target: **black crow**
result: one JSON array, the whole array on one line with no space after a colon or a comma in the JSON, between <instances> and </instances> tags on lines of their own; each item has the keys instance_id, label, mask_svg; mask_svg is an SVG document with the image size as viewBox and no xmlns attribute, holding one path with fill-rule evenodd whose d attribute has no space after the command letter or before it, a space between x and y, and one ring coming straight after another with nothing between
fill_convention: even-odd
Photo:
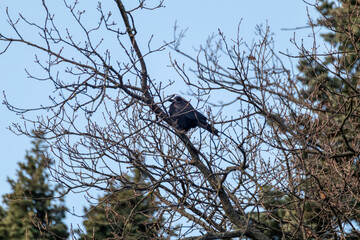
<instances>
[{"instance_id":1,"label":"black crow","mask_svg":"<svg viewBox=\"0 0 360 240\"><path fill-rule=\"evenodd\" d=\"M216 129L207 122L207 118L202 114L194 109L192 105L187 101L183 98L177 95L174 99L170 99L171 103L169 110L170 116L175 123L177 124L177 128L186 132L190 129L198 126L202 128L207 130L217 136L218 136L218 130Z\"/></svg>"}]
</instances>

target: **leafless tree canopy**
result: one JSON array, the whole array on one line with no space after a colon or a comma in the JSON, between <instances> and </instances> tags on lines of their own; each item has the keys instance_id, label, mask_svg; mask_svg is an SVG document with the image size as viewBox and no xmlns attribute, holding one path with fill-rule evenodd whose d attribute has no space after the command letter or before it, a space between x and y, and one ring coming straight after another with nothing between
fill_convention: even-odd
<instances>
[{"instance_id":1,"label":"leafless tree canopy","mask_svg":"<svg viewBox=\"0 0 360 240\"><path fill-rule=\"evenodd\" d=\"M258 39L252 46L243 42L239 31L237 39L227 39L220 29L197 53L186 53L181 50L181 33L172 42L153 48L149 39L148 48L140 48L140 41L144 46L144 40L137 37L135 13L140 14L144 11L157 11L163 3L139 1L136 6L128 6L120 0L115 0L110 13L99 3L97 9L99 18L90 23L76 1L63 1L76 24L66 29L58 28L54 10L43 0L43 9L46 13L44 21L34 22L21 16L8 15L8 21L14 31L12 35L3 35L0 29L1 54L21 43L41 53L35 62L44 70L38 77L29 70L29 77L35 80L52 82L54 87L50 105L29 109L21 109L4 99L9 109L22 114L26 123L13 124L12 131L31 136L31 129L40 127L46 131L46 138L59 163L52 171L57 181L62 183L70 191L87 191L95 188L105 191L115 182L122 183L117 191L129 189L139 190L156 195L158 218L164 217L164 236L179 224L184 224L179 232L179 238L196 239L210 239L240 237L252 239L270 239L264 232L271 232L286 239L299 238L323 239L322 235L342 237L348 232L357 228L353 221L359 221L359 212L353 207L359 205L358 153L359 147L358 120L359 92L355 86L351 97L329 90L320 82L314 85L316 93L304 95L297 76L274 51L272 38L268 28L259 29ZM165 48L173 49L172 57L169 61L178 75L194 92L192 104L195 108L194 98L198 100L200 106L211 106L215 111L200 109L220 132L218 138L203 130L186 133L176 129L168 113L168 99L173 97L172 82L152 78L147 67L147 57ZM347 85L350 76L339 70L340 55L333 52L318 53L315 49L308 49L295 42L303 58L329 71ZM132 168L136 168L149 178L150 185L135 184L124 177ZM337 98L339 105L321 106L317 100L320 95ZM26 24L41 39L35 40L29 39L19 24ZM333 65L324 64L322 58L331 54L335 60ZM193 71L189 71L182 63L182 58L193 63ZM310 221L306 215L307 211L318 213ZM285 214L281 218L272 213L280 209ZM350 31L348 41L357 41L353 36ZM225 101L219 103L216 99L224 97ZM105 31L107 36L99 37ZM274 227L275 222L280 228Z\"/></svg>"}]
</instances>

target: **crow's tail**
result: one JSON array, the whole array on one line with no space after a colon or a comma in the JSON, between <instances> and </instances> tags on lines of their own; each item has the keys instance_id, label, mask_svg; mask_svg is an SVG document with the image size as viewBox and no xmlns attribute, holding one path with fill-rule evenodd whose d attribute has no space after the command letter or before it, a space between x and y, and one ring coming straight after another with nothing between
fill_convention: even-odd
<instances>
[{"instance_id":1,"label":"crow's tail","mask_svg":"<svg viewBox=\"0 0 360 240\"><path fill-rule=\"evenodd\" d=\"M218 134L219 132L216 128L209 124L207 124L206 129L208 131L213 134L217 136L220 136Z\"/></svg>"}]
</instances>

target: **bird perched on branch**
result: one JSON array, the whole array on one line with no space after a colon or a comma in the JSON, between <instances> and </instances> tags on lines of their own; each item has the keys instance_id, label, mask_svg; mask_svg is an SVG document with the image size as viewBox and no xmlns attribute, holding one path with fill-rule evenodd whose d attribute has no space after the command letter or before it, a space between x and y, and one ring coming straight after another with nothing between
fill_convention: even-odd
<instances>
[{"instance_id":1,"label":"bird perched on branch","mask_svg":"<svg viewBox=\"0 0 360 240\"><path fill-rule=\"evenodd\" d=\"M168 100L172 102L169 108L170 118L176 123L176 127L180 130L185 130L186 133L189 130L198 126L204 129L217 136L219 131L208 123L206 117L202 114L193 108L191 104L183 98L179 96L175 96L177 97Z\"/></svg>"}]
</instances>

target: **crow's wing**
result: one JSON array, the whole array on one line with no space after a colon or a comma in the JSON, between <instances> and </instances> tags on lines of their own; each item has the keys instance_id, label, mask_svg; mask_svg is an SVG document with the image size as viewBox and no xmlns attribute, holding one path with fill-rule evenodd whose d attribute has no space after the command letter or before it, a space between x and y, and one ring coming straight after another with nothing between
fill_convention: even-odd
<instances>
[{"instance_id":1,"label":"crow's wing","mask_svg":"<svg viewBox=\"0 0 360 240\"><path fill-rule=\"evenodd\" d=\"M202 114L194 109L192 105L188 102L187 101L183 101L181 102L175 103L176 113L177 115L181 115L189 119L196 121L202 122L206 122L207 118Z\"/></svg>"},{"instance_id":2,"label":"crow's wing","mask_svg":"<svg viewBox=\"0 0 360 240\"><path fill-rule=\"evenodd\" d=\"M212 126L207 122L207 118L201 113L195 110L189 102L188 101L185 107L183 107L183 115L188 119L189 119L195 123L194 125L202 128L217 136L219 136L218 134L218 130ZM186 104L182 104L180 105L184 105Z\"/></svg>"},{"instance_id":3,"label":"crow's wing","mask_svg":"<svg viewBox=\"0 0 360 240\"><path fill-rule=\"evenodd\" d=\"M171 116L173 120L177 122L177 127L186 131L187 131L191 128L194 128L198 126L205 129L214 134L218 137L218 130L216 129L208 123L207 122L207 118L201 113L195 110L190 103L183 99L180 101L173 101L169 109L170 116Z\"/></svg>"},{"instance_id":4,"label":"crow's wing","mask_svg":"<svg viewBox=\"0 0 360 240\"><path fill-rule=\"evenodd\" d=\"M192 107L190 103L183 99L180 101L173 101L173 102L170 106L169 112L172 119L177 122L177 127L186 131L187 131L192 128L194 128L198 126L200 121L202 122L206 121L206 117L199 113Z\"/></svg>"}]
</instances>

